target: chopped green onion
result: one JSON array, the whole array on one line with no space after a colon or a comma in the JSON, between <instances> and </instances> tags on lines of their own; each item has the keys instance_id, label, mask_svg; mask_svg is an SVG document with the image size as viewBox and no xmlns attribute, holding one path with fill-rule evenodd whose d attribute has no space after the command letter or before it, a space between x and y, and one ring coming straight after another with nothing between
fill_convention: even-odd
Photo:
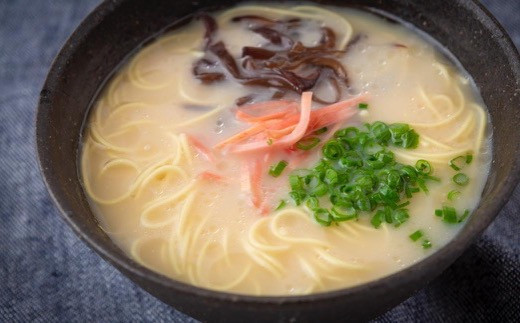
<instances>
[{"instance_id":1,"label":"chopped green onion","mask_svg":"<svg viewBox=\"0 0 520 323\"><path fill-rule=\"evenodd\" d=\"M433 170L429 162L425 160L422 159L417 161L415 166L418 171L424 174L431 174Z\"/></svg>"},{"instance_id":2,"label":"chopped green onion","mask_svg":"<svg viewBox=\"0 0 520 323\"><path fill-rule=\"evenodd\" d=\"M387 207L386 206L384 212L385 216L384 218L387 223L392 224L394 220L392 214L391 209L390 209Z\"/></svg>"},{"instance_id":3,"label":"chopped green onion","mask_svg":"<svg viewBox=\"0 0 520 323\"><path fill-rule=\"evenodd\" d=\"M435 210L435 215L442 217L442 220L447 223L453 224L462 222L469 216L470 212L470 211L466 209L463 214L459 219L457 213L457 212L454 207L448 206L443 206L442 210Z\"/></svg>"},{"instance_id":4,"label":"chopped green onion","mask_svg":"<svg viewBox=\"0 0 520 323\"><path fill-rule=\"evenodd\" d=\"M285 207L286 206L286 202L285 200L281 200L278 205L275 209L275 210L279 210Z\"/></svg>"},{"instance_id":5,"label":"chopped green onion","mask_svg":"<svg viewBox=\"0 0 520 323\"><path fill-rule=\"evenodd\" d=\"M366 103L359 103L358 108L361 109L366 109L368 108L368 104Z\"/></svg>"},{"instance_id":6,"label":"chopped green onion","mask_svg":"<svg viewBox=\"0 0 520 323\"><path fill-rule=\"evenodd\" d=\"M357 212L352 206L348 207L342 207L336 206L331 209L331 214L333 219L338 222L354 219L357 217Z\"/></svg>"},{"instance_id":7,"label":"chopped green onion","mask_svg":"<svg viewBox=\"0 0 520 323\"><path fill-rule=\"evenodd\" d=\"M429 191L425 184L424 180L423 179L419 179L418 178L417 183L421 190L422 190L426 193L429 193Z\"/></svg>"},{"instance_id":8,"label":"chopped green onion","mask_svg":"<svg viewBox=\"0 0 520 323\"><path fill-rule=\"evenodd\" d=\"M368 197L361 195L359 196L357 196L357 198L354 204L354 207L359 210L362 211L370 211L372 207L371 204L371 203Z\"/></svg>"},{"instance_id":9,"label":"chopped green onion","mask_svg":"<svg viewBox=\"0 0 520 323\"><path fill-rule=\"evenodd\" d=\"M449 223L456 223L458 222L456 209L450 206L444 206L442 210L443 214L443 216L442 217L444 222Z\"/></svg>"},{"instance_id":10,"label":"chopped green onion","mask_svg":"<svg viewBox=\"0 0 520 323\"><path fill-rule=\"evenodd\" d=\"M303 190L303 185L301 177L297 175L290 175L289 178L289 182L292 190L294 191Z\"/></svg>"},{"instance_id":11,"label":"chopped green onion","mask_svg":"<svg viewBox=\"0 0 520 323\"><path fill-rule=\"evenodd\" d=\"M402 182L400 174L396 171L392 171L394 170L390 171L389 170L388 175L386 181L389 187L394 188L394 189L399 187Z\"/></svg>"},{"instance_id":12,"label":"chopped green onion","mask_svg":"<svg viewBox=\"0 0 520 323\"><path fill-rule=\"evenodd\" d=\"M336 134L335 132L334 137L339 138L354 138L358 136L360 132L360 131L358 128L354 127L349 127L336 131Z\"/></svg>"},{"instance_id":13,"label":"chopped green onion","mask_svg":"<svg viewBox=\"0 0 520 323\"><path fill-rule=\"evenodd\" d=\"M414 193L420 192L420 189L416 187L411 187L410 190L413 194Z\"/></svg>"},{"instance_id":14,"label":"chopped green onion","mask_svg":"<svg viewBox=\"0 0 520 323\"><path fill-rule=\"evenodd\" d=\"M271 138L270 138L267 140L267 144L270 145L274 144L273 143L273 139Z\"/></svg>"},{"instance_id":15,"label":"chopped green onion","mask_svg":"<svg viewBox=\"0 0 520 323\"><path fill-rule=\"evenodd\" d=\"M404 186L404 191L407 198L411 198L413 196L412 193L411 188L410 188L408 183L405 182L403 186Z\"/></svg>"},{"instance_id":16,"label":"chopped green onion","mask_svg":"<svg viewBox=\"0 0 520 323\"><path fill-rule=\"evenodd\" d=\"M471 163L473 159L473 155L469 154L467 154L466 157L466 164L471 164Z\"/></svg>"},{"instance_id":17,"label":"chopped green onion","mask_svg":"<svg viewBox=\"0 0 520 323\"><path fill-rule=\"evenodd\" d=\"M423 249L428 249L432 247L432 243L429 240L425 239L422 244Z\"/></svg>"},{"instance_id":18,"label":"chopped green onion","mask_svg":"<svg viewBox=\"0 0 520 323\"><path fill-rule=\"evenodd\" d=\"M306 202L306 206L311 210L315 210L319 208L319 200L315 197L309 197Z\"/></svg>"},{"instance_id":19,"label":"chopped green onion","mask_svg":"<svg viewBox=\"0 0 520 323\"><path fill-rule=\"evenodd\" d=\"M330 168L325 171L325 177L324 179L326 184L332 185L336 184L338 181L338 174L334 169Z\"/></svg>"},{"instance_id":20,"label":"chopped green onion","mask_svg":"<svg viewBox=\"0 0 520 323\"><path fill-rule=\"evenodd\" d=\"M463 173L457 173L457 174L453 176L453 181L458 185L463 186L467 185L469 181L469 177Z\"/></svg>"},{"instance_id":21,"label":"chopped green onion","mask_svg":"<svg viewBox=\"0 0 520 323\"><path fill-rule=\"evenodd\" d=\"M439 177L427 175L426 177L425 175L425 178L433 181L439 182L442 180Z\"/></svg>"},{"instance_id":22,"label":"chopped green onion","mask_svg":"<svg viewBox=\"0 0 520 323\"><path fill-rule=\"evenodd\" d=\"M323 127L313 132L314 135L319 135L324 133L328 131L328 128L327 127Z\"/></svg>"},{"instance_id":23,"label":"chopped green onion","mask_svg":"<svg viewBox=\"0 0 520 323\"><path fill-rule=\"evenodd\" d=\"M386 144L391 137L391 133L389 127L389 126L382 122L379 122L379 121L372 124L369 129L370 129L371 136L375 139L377 143L382 144Z\"/></svg>"},{"instance_id":24,"label":"chopped green onion","mask_svg":"<svg viewBox=\"0 0 520 323\"><path fill-rule=\"evenodd\" d=\"M423 232L420 230L418 230L416 231L409 236L411 240L415 242L416 241L420 239L423 235Z\"/></svg>"},{"instance_id":25,"label":"chopped green onion","mask_svg":"<svg viewBox=\"0 0 520 323\"><path fill-rule=\"evenodd\" d=\"M393 189L387 185L381 185L380 189L379 187L379 192L381 196L382 201L386 204L389 205L393 205L397 203L398 202L400 197L398 193L395 189Z\"/></svg>"},{"instance_id":26,"label":"chopped green onion","mask_svg":"<svg viewBox=\"0 0 520 323\"><path fill-rule=\"evenodd\" d=\"M382 150L380 151L379 151L373 156L378 159L377 160L381 161L386 164L392 163L394 160L394 153L391 151L386 150Z\"/></svg>"},{"instance_id":27,"label":"chopped green onion","mask_svg":"<svg viewBox=\"0 0 520 323\"><path fill-rule=\"evenodd\" d=\"M324 156L330 160L337 160L343 155L344 151L343 147L338 141L332 140L328 142L323 146L323 152Z\"/></svg>"},{"instance_id":28,"label":"chopped green onion","mask_svg":"<svg viewBox=\"0 0 520 323\"><path fill-rule=\"evenodd\" d=\"M362 166L363 165L363 161L359 155L354 151L347 151L339 160L339 165L345 168L358 167Z\"/></svg>"},{"instance_id":29,"label":"chopped green onion","mask_svg":"<svg viewBox=\"0 0 520 323\"><path fill-rule=\"evenodd\" d=\"M410 128L409 125L402 123L395 123L389 126L391 134L392 134L392 139L395 140L395 138L398 138L405 133L409 131Z\"/></svg>"},{"instance_id":30,"label":"chopped green onion","mask_svg":"<svg viewBox=\"0 0 520 323\"><path fill-rule=\"evenodd\" d=\"M313 148L318 145L318 144L321 140L319 138L315 137L306 137L297 142L296 145L297 148L303 150L309 150Z\"/></svg>"},{"instance_id":31,"label":"chopped green onion","mask_svg":"<svg viewBox=\"0 0 520 323\"><path fill-rule=\"evenodd\" d=\"M381 210L378 210L374 215L371 220L371 223L375 228L379 228L383 221L385 217L385 212Z\"/></svg>"},{"instance_id":32,"label":"chopped green onion","mask_svg":"<svg viewBox=\"0 0 520 323\"><path fill-rule=\"evenodd\" d=\"M317 186L312 189L311 188L310 194L315 196L318 197L324 196L328 191L328 188L326 184L322 182L317 185Z\"/></svg>"},{"instance_id":33,"label":"chopped green onion","mask_svg":"<svg viewBox=\"0 0 520 323\"><path fill-rule=\"evenodd\" d=\"M394 145L404 148L408 149L409 148L416 148L419 141L419 137L417 133L412 129L410 129L409 125L400 123L396 123L391 125L390 126L391 140Z\"/></svg>"},{"instance_id":34,"label":"chopped green onion","mask_svg":"<svg viewBox=\"0 0 520 323\"><path fill-rule=\"evenodd\" d=\"M337 206L343 208L349 208L353 206L353 205L350 199L338 196L339 195L331 195L330 200L333 205L333 206Z\"/></svg>"},{"instance_id":35,"label":"chopped green onion","mask_svg":"<svg viewBox=\"0 0 520 323\"><path fill-rule=\"evenodd\" d=\"M314 216L316 221L320 224L324 226L330 226L332 219L330 212L328 210L321 208L314 210Z\"/></svg>"},{"instance_id":36,"label":"chopped green onion","mask_svg":"<svg viewBox=\"0 0 520 323\"><path fill-rule=\"evenodd\" d=\"M290 196L296 205L304 203L313 212L317 222L326 225L356 218L365 213L372 213L371 222L374 227L380 227L383 221L398 227L409 219L410 215L405 207L409 205L413 195L421 191L428 192L428 184L432 181L440 181L440 179L432 175L432 165L427 160L419 160L415 165L407 165L397 162L393 152L387 147L416 148L420 137L408 124L386 124L382 122L375 122L371 124L365 124L367 131L352 127L341 129L334 133L334 138L325 142L322 148L322 159L311 169L294 171L288 178L291 189ZM318 137L308 137L301 140L297 146L306 149L318 142ZM331 204L327 207L319 206L323 200L329 200ZM317 134L323 133L317 130Z\"/></svg>"},{"instance_id":37,"label":"chopped green onion","mask_svg":"<svg viewBox=\"0 0 520 323\"><path fill-rule=\"evenodd\" d=\"M289 194L290 196L294 201L297 206L301 204L306 197L306 195L304 191L291 191Z\"/></svg>"},{"instance_id":38,"label":"chopped green onion","mask_svg":"<svg viewBox=\"0 0 520 323\"><path fill-rule=\"evenodd\" d=\"M410 201L406 201L406 202L400 204L395 207L399 209L402 208L403 208L409 205L410 203Z\"/></svg>"},{"instance_id":39,"label":"chopped green onion","mask_svg":"<svg viewBox=\"0 0 520 323\"><path fill-rule=\"evenodd\" d=\"M458 221L459 223L462 222L469 216L470 212L468 209L465 209L464 213L463 214L459 219Z\"/></svg>"},{"instance_id":40,"label":"chopped green onion","mask_svg":"<svg viewBox=\"0 0 520 323\"><path fill-rule=\"evenodd\" d=\"M459 156L453 159L449 162L449 166L455 170L456 171L457 171L461 170L464 166L466 164L470 164L473 158L474 157L470 154L465 155L467 156Z\"/></svg>"},{"instance_id":41,"label":"chopped green onion","mask_svg":"<svg viewBox=\"0 0 520 323\"><path fill-rule=\"evenodd\" d=\"M411 181L416 181L418 175L416 170L414 167L407 165L401 168L401 172L402 176L406 177Z\"/></svg>"},{"instance_id":42,"label":"chopped green onion","mask_svg":"<svg viewBox=\"0 0 520 323\"><path fill-rule=\"evenodd\" d=\"M448 200L453 201L459 198L461 194L461 192L457 190L453 190L451 191L447 194L447 196Z\"/></svg>"},{"instance_id":43,"label":"chopped green onion","mask_svg":"<svg viewBox=\"0 0 520 323\"><path fill-rule=\"evenodd\" d=\"M269 170L269 174L274 177L276 177L280 176L280 175L287 166L288 164L286 161L282 160L276 164L271 166Z\"/></svg>"},{"instance_id":44,"label":"chopped green onion","mask_svg":"<svg viewBox=\"0 0 520 323\"><path fill-rule=\"evenodd\" d=\"M379 169L383 168L385 164L381 161L379 160L375 160L372 158L368 158L370 159L365 160L365 162L368 167L368 168L375 169Z\"/></svg>"},{"instance_id":45,"label":"chopped green onion","mask_svg":"<svg viewBox=\"0 0 520 323\"><path fill-rule=\"evenodd\" d=\"M392 214L393 222L395 227L399 227L400 225L408 220L409 216L409 214L407 210L403 209L396 209L398 210L394 210Z\"/></svg>"}]
</instances>

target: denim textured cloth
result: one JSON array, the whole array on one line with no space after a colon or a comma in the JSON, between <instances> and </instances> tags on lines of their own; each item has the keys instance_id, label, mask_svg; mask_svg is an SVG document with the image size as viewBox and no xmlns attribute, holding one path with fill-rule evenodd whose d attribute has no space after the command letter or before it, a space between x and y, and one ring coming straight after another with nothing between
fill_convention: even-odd
<instances>
[{"instance_id":1,"label":"denim textured cloth","mask_svg":"<svg viewBox=\"0 0 520 323\"><path fill-rule=\"evenodd\" d=\"M0 322L103 322L107 321L136 322L146 321L187 322L194 320L162 303L139 288L105 262L78 239L60 217L45 189L40 177L35 157L33 124L38 97L44 79L53 58L68 36L84 17L98 4L100 0L0 0L0 292ZM494 222L477 242L443 274L409 299L376 320L380 322L436 321L457 322L498 321L520 321L520 207L520 186L513 197ZM520 47L520 0L486 0L486 4L508 30L516 44Z\"/></svg>"}]
</instances>

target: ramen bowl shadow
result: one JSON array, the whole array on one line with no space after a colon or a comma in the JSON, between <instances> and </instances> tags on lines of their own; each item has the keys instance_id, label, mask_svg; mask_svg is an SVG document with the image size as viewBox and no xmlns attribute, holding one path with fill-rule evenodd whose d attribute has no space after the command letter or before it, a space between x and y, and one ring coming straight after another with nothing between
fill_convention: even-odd
<instances>
[{"instance_id":1,"label":"ramen bowl shadow","mask_svg":"<svg viewBox=\"0 0 520 323\"><path fill-rule=\"evenodd\" d=\"M50 193L64 218L74 230L90 247L146 291L173 307L198 319L213 321L311 321L366 320L377 316L403 301L438 275L459 257L491 222L509 198L519 179L520 173L519 147L520 143L520 62L518 53L508 36L488 11L474 0L434 1L333 0L317 2L341 6L356 6L370 11L385 12L409 22L433 37L455 55L474 79L490 112L493 135L493 161L481 201L473 215L453 240L429 257L397 273L355 287L305 296L275 297L253 297L206 290L164 277L136 263L117 247L101 229L91 211L83 190L78 170L83 125L93 101L106 80L134 50L162 31L185 24L193 13L202 8L213 9L223 8L233 5L236 1L226 1L114 0L104 2L89 15L68 40L54 61L41 93L36 122L37 151L43 176Z\"/></svg>"}]
</instances>

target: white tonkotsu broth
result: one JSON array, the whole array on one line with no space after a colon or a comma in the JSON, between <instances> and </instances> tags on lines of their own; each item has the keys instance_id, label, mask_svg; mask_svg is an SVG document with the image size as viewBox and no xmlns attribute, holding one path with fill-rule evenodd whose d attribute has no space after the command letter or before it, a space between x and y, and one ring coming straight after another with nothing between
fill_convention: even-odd
<instances>
[{"instance_id":1,"label":"white tonkotsu broth","mask_svg":"<svg viewBox=\"0 0 520 323\"><path fill-rule=\"evenodd\" d=\"M247 28L250 21L230 22L236 16L255 15L275 19L301 18L302 22L296 36L306 47L317 45L320 39L320 27L327 26L336 33L336 49L343 49L354 37L361 36L340 59L348 74L351 89L342 92L341 101L365 92L369 107L339 126L359 126L377 121L407 123L420 135L419 148L407 150L390 147L400 163L414 165L419 158L429 161L441 183L429 182L429 193L415 193L408 208L411 217L398 228L384 222L378 230L370 224L371 213L360 214L358 220L347 221L326 227L318 224L305 204L296 207L288 195L291 163L278 179L267 174L268 167L281 159L279 155L271 156L262 174L263 205L270 207L266 215L252 204L245 156L212 148L216 144L247 128L247 124L235 118L236 99L255 93L254 102L270 100L275 89L242 85L228 75L226 81L204 84L193 76L193 65L204 56L203 45L204 25L197 19L182 28L162 36L136 53L115 75L103 91L94 107L85 132L81 168L86 193L103 230L126 252L138 262L169 277L210 289L257 295L288 295L313 293L352 286L388 275L419 261L447 243L464 224L446 224L435 213L446 201L447 192L456 189L461 192L460 198L451 204L458 210L475 210L484 186L490 163L490 136L487 131L487 115L482 102L470 79L412 29L357 10L320 6L263 6L248 5L233 8L213 15L218 23L217 39L222 40L233 57L241 57L243 46L264 46L265 38ZM448 164L451 159L469 152L473 154L473 162L462 171L470 178L469 184L461 188L452 181L455 172ZM313 167L321 156L321 149L315 149L315 154L294 168ZM414 243L408 235L420 229L425 236ZM197 141L211 149L211 162L198 146ZM300 94L289 92L283 99L300 102ZM425 250L420 243L427 237L433 246ZM208 171L220 175L222 179L199 175ZM278 211L274 210L282 198L288 205ZM333 91L325 85L321 91L325 97ZM313 102L313 110L323 105Z\"/></svg>"}]
</instances>

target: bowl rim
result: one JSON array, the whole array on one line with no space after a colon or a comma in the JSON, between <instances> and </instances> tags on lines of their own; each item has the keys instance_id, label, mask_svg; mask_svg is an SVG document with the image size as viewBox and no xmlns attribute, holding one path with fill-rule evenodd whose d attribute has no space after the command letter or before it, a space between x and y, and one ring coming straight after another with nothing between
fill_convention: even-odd
<instances>
[{"instance_id":1,"label":"bowl rim","mask_svg":"<svg viewBox=\"0 0 520 323\"><path fill-rule=\"evenodd\" d=\"M167 277L137 263L123 253L118 254L106 248L104 244L92 237L89 232L85 232L76 221L72 219L62 205L50 180L54 176L46 166L46 154L39 138L45 126L44 112L52 108L51 100L47 98L59 94L55 90L67 61L75 52L86 36L103 20L127 0L104 0L87 15L68 38L54 59L49 70L40 94L35 117L35 148L40 174L53 202L58 209L61 216L79 237L105 260L114 265L119 270L123 270L143 280L148 280L174 291L219 301L239 303L274 304L278 305L304 303L310 301L324 301L340 297L351 297L368 289L384 291L386 286L395 286L418 280L417 274L426 281L435 277L427 277L428 268L435 267L438 263L438 259L445 257L455 259L474 242L493 220L507 202L520 180L520 149L516 150L515 155L517 156L510 172L497 192L497 196L502 197L491 201L479 220L466 228L455 235L447 244L418 262L391 274L361 284L335 290L304 295L257 296L219 291L200 287ZM520 53L503 27L484 5L477 0L464 0L474 6L470 10L489 20L480 22L500 35L502 43L499 50L505 51L513 66L516 67L516 78L520 81Z\"/></svg>"}]
</instances>

